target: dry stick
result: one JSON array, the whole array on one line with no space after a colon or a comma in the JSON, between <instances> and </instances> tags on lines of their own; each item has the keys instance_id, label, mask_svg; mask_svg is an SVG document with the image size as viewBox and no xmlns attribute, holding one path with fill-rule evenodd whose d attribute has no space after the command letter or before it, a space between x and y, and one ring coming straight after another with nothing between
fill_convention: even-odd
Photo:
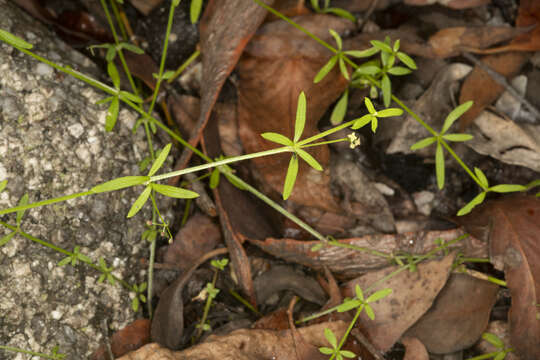
<instances>
[{"instance_id":1,"label":"dry stick","mask_svg":"<svg viewBox=\"0 0 540 360\"><path fill-rule=\"evenodd\" d=\"M358 29L360 29L361 30L375 9L379 1L380 0L372 0L372 1L363 17L358 23Z\"/></svg>"},{"instance_id":2,"label":"dry stick","mask_svg":"<svg viewBox=\"0 0 540 360\"><path fill-rule=\"evenodd\" d=\"M467 52L463 52L462 55L469 60L486 72L496 82L502 86L516 99L522 104L529 108L531 112L537 120L540 119L540 112L527 100L516 91L513 86L510 85L504 76L500 74L491 68L483 62L479 60L473 55Z\"/></svg>"}]
</instances>

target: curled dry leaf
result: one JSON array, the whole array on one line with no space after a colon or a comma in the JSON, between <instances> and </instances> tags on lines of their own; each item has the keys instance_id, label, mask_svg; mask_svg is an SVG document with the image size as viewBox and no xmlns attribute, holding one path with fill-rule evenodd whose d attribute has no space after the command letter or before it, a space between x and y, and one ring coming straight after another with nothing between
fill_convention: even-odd
<instances>
[{"instance_id":1,"label":"curled dry leaf","mask_svg":"<svg viewBox=\"0 0 540 360\"><path fill-rule=\"evenodd\" d=\"M267 330L242 329L223 336L210 336L205 342L182 351L176 352L160 347L157 343L152 343L122 357L118 360L186 360L190 359L221 360L241 360L264 359L296 360L295 345L290 330L277 331ZM298 329L298 333L304 341L316 347L329 346L324 334L324 329L328 328L333 331L337 338L342 338L347 328L348 324L342 321L337 321L318 324Z\"/></svg>"},{"instance_id":2,"label":"curled dry leaf","mask_svg":"<svg viewBox=\"0 0 540 360\"><path fill-rule=\"evenodd\" d=\"M412 337L406 336L402 338L400 342L405 346L406 350L404 360L429 360L429 355L425 347L419 339Z\"/></svg>"},{"instance_id":3,"label":"curled dry leaf","mask_svg":"<svg viewBox=\"0 0 540 360\"><path fill-rule=\"evenodd\" d=\"M433 305L425 315L406 332L407 336L416 337L424 344L430 353L443 354L455 352L472 346L481 336L487 326L491 309L495 302L499 285L464 274L452 274L447 283L437 297Z\"/></svg>"},{"instance_id":4,"label":"curled dry leaf","mask_svg":"<svg viewBox=\"0 0 540 360\"><path fill-rule=\"evenodd\" d=\"M113 334L110 340L111 350L115 357L119 357L137 349L146 344L150 341L150 321L147 319L138 319ZM91 360L109 360L109 357L107 349L105 345L101 345L94 353L91 358Z\"/></svg>"},{"instance_id":5,"label":"curled dry leaf","mask_svg":"<svg viewBox=\"0 0 540 360\"><path fill-rule=\"evenodd\" d=\"M510 333L512 346L516 348L516 352L524 359L540 359L540 320L540 246L540 199L530 196L510 196L500 200L487 202L476 210L459 221L474 234L486 234L490 242L490 258L496 268L504 270L506 279L512 298L512 303L509 314Z\"/></svg>"},{"instance_id":6,"label":"curled dry leaf","mask_svg":"<svg viewBox=\"0 0 540 360\"><path fill-rule=\"evenodd\" d=\"M375 347L382 351L387 351L403 334L413 324L431 307L436 297L447 281L456 253L454 252L439 260L434 260L418 264L415 273L407 269L379 284L372 289L373 292L387 288L393 289L391 294L376 302L370 303L375 315L374 320L370 320L363 311L357 325ZM355 286L359 285L361 289L365 289L398 269L394 266L371 272L348 282L342 287L342 296L351 298L355 296ZM371 294L367 293L366 298Z\"/></svg>"},{"instance_id":7,"label":"curled dry leaf","mask_svg":"<svg viewBox=\"0 0 540 360\"><path fill-rule=\"evenodd\" d=\"M331 272L342 278L352 278L370 270L376 269L388 264L387 258L348 248L333 246L324 247L317 252L310 251L319 241L300 241L292 239L282 239L268 238L264 241L252 239L247 240L269 253L288 262L298 263L323 272L323 267L327 266ZM367 235L362 237L338 240L340 243L374 250L389 254L403 252L419 254L427 252L437 247L436 239L440 239L444 241L454 240L464 234L464 230L458 229L442 231L422 231L399 234L381 234ZM470 236L450 247L454 249L459 249L469 257L487 257L487 243Z\"/></svg>"},{"instance_id":8,"label":"curled dry leaf","mask_svg":"<svg viewBox=\"0 0 540 360\"><path fill-rule=\"evenodd\" d=\"M536 171L540 173L540 125L517 123L500 117L488 111L483 111L474 121L475 126L471 129L471 133L475 138L465 143L479 154L487 155L509 164L524 166Z\"/></svg>"}]
</instances>

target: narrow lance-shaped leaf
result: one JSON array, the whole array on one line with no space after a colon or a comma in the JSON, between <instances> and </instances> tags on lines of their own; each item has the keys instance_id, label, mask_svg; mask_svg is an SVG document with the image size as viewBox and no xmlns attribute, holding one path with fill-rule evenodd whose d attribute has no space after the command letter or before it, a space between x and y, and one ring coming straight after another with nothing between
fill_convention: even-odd
<instances>
[{"instance_id":1,"label":"narrow lance-shaped leaf","mask_svg":"<svg viewBox=\"0 0 540 360\"><path fill-rule=\"evenodd\" d=\"M377 117L390 117L399 116L403 114L403 110L398 108L389 108L377 112Z\"/></svg>"},{"instance_id":2,"label":"narrow lance-shaped leaf","mask_svg":"<svg viewBox=\"0 0 540 360\"><path fill-rule=\"evenodd\" d=\"M139 54L144 54L144 50L135 45L130 43L123 42L119 44L121 48L123 48L129 51L141 55Z\"/></svg>"},{"instance_id":3,"label":"narrow lance-shaped leaf","mask_svg":"<svg viewBox=\"0 0 540 360\"><path fill-rule=\"evenodd\" d=\"M129 92L122 90L119 92L119 96L121 99L131 101L137 103L142 103L143 101L143 99L139 96L133 94Z\"/></svg>"},{"instance_id":4,"label":"narrow lance-shaped leaf","mask_svg":"<svg viewBox=\"0 0 540 360\"><path fill-rule=\"evenodd\" d=\"M149 185L143 190L137 199L136 199L128 213L127 218L130 218L137 214L141 209L144 204L145 204L149 197L152 189L153 188Z\"/></svg>"},{"instance_id":5,"label":"narrow lance-shaped leaf","mask_svg":"<svg viewBox=\"0 0 540 360\"><path fill-rule=\"evenodd\" d=\"M379 41L380 40L374 40L370 41L373 46L387 53L392 53L393 51L392 49L387 43Z\"/></svg>"},{"instance_id":6,"label":"narrow lance-shaped leaf","mask_svg":"<svg viewBox=\"0 0 540 360\"><path fill-rule=\"evenodd\" d=\"M516 192L523 191L527 189L525 186L517 184L499 184L501 185L497 185L490 188L491 191L499 193L503 193Z\"/></svg>"},{"instance_id":7,"label":"narrow lance-shaped leaf","mask_svg":"<svg viewBox=\"0 0 540 360\"><path fill-rule=\"evenodd\" d=\"M375 109L371 101L368 97L365 97L364 99L365 105L368 110L370 114L374 114L375 113Z\"/></svg>"},{"instance_id":8,"label":"narrow lance-shaped leaf","mask_svg":"<svg viewBox=\"0 0 540 360\"><path fill-rule=\"evenodd\" d=\"M4 180L0 182L0 193L4 191L7 185L8 181L9 180Z\"/></svg>"},{"instance_id":9,"label":"narrow lance-shaped leaf","mask_svg":"<svg viewBox=\"0 0 540 360\"><path fill-rule=\"evenodd\" d=\"M375 318L375 315L373 310L371 306L367 304L366 305L364 310L367 316L372 320L376 319Z\"/></svg>"},{"instance_id":10,"label":"narrow lance-shaped leaf","mask_svg":"<svg viewBox=\"0 0 540 360\"><path fill-rule=\"evenodd\" d=\"M0 40L4 41L10 45L16 47L26 49L32 49L33 45L27 42L21 38L8 32L4 30L0 29Z\"/></svg>"},{"instance_id":11,"label":"narrow lance-shaped leaf","mask_svg":"<svg viewBox=\"0 0 540 360\"><path fill-rule=\"evenodd\" d=\"M437 145L435 157L436 173L438 188L441 189L444 187L445 176L445 172L444 155L442 146L438 141Z\"/></svg>"},{"instance_id":12,"label":"narrow lance-shaped leaf","mask_svg":"<svg viewBox=\"0 0 540 360\"><path fill-rule=\"evenodd\" d=\"M358 58L369 57L374 55L380 51L377 47L373 47L363 50L350 50L343 52L346 54L353 57Z\"/></svg>"},{"instance_id":13,"label":"narrow lance-shaped leaf","mask_svg":"<svg viewBox=\"0 0 540 360\"><path fill-rule=\"evenodd\" d=\"M371 127L372 132L375 133L378 125L378 118L376 116L372 116Z\"/></svg>"},{"instance_id":14,"label":"narrow lance-shaped leaf","mask_svg":"<svg viewBox=\"0 0 540 360\"><path fill-rule=\"evenodd\" d=\"M293 142L282 134L271 132L265 132L267 133L262 133L261 136L262 137L267 140L283 145L288 146L292 146Z\"/></svg>"},{"instance_id":15,"label":"narrow lance-shaped leaf","mask_svg":"<svg viewBox=\"0 0 540 360\"><path fill-rule=\"evenodd\" d=\"M446 134L442 136L444 139L449 141L456 142L462 142L470 140L474 138L472 135L468 134L462 134L457 133L453 134Z\"/></svg>"},{"instance_id":16,"label":"narrow lance-shaped leaf","mask_svg":"<svg viewBox=\"0 0 540 360\"><path fill-rule=\"evenodd\" d=\"M148 176L152 176L161 168L167 157L171 149L172 144L170 143L169 143L161 150L158 156L154 162L148 174Z\"/></svg>"},{"instance_id":17,"label":"narrow lance-shaped leaf","mask_svg":"<svg viewBox=\"0 0 540 360\"><path fill-rule=\"evenodd\" d=\"M330 59L319 71L316 76L315 75L314 82L315 84L320 82L333 68L336 64L338 57L339 56L335 55L330 58Z\"/></svg>"},{"instance_id":18,"label":"narrow lance-shaped leaf","mask_svg":"<svg viewBox=\"0 0 540 360\"><path fill-rule=\"evenodd\" d=\"M411 73L411 70L407 68L398 66L389 68L387 72L392 75L399 76L406 75Z\"/></svg>"},{"instance_id":19,"label":"narrow lance-shaped leaf","mask_svg":"<svg viewBox=\"0 0 540 360\"><path fill-rule=\"evenodd\" d=\"M457 216L462 216L467 214L476 206L482 203L486 196L486 192L484 191L483 191L474 198L471 201L458 211Z\"/></svg>"},{"instance_id":20,"label":"narrow lance-shaped leaf","mask_svg":"<svg viewBox=\"0 0 540 360\"><path fill-rule=\"evenodd\" d=\"M151 179L147 176L127 176L125 177L121 177L98 185L94 187L90 190L94 193L99 193L117 190L129 187L136 185L142 184Z\"/></svg>"},{"instance_id":21,"label":"narrow lance-shaped leaf","mask_svg":"<svg viewBox=\"0 0 540 360\"><path fill-rule=\"evenodd\" d=\"M390 105L391 99L391 83L389 77L385 74L384 74L381 81L381 88L383 95L383 101L385 106L387 107Z\"/></svg>"},{"instance_id":22,"label":"narrow lance-shaped leaf","mask_svg":"<svg viewBox=\"0 0 540 360\"><path fill-rule=\"evenodd\" d=\"M157 192L169 197L185 199L198 198L199 194L193 191L181 188L168 185L164 185L160 184L152 183L150 187Z\"/></svg>"},{"instance_id":23,"label":"narrow lance-shaped leaf","mask_svg":"<svg viewBox=\"0 0 540 360\"><path fill-rule=\"evenodd\" d=\"M336 42L336 43L338 50L341 50L342 48L342 40L340 36L337 32L332 29L329 29L329 32Z\"/></svg>"},{"instance_id":24,"label":"narrow lance-shaped leaf","mask_svg":"<svg viewBox=\"0 0 540 360\"><path fill-rule=\"evenodd\" d=\"M192 24L195 24L198 20L202 7L202 0L191 0L190 13L190 19Z\"/></svg>"},{"instance_id":25,"label":"narrow lance-shaped leaf","mask_svg":"<svg viewBox=\"0 0 540 360\"><path fill-rule=\"evenodd\" d=\"M118 89L120 88L120 79L119 74L115 65L114 62L109 62L107 65L107 70L110 77L112 81L115 88Z\"/></svg>"},{"instance_id":26,"label":"narrow lance-shaped leaf","mask_svg":"<svg viewBox=\"0 0 540 360\"><path fill-rule=\"evenodd\" d=\"M324 331L324 335L325 337L333 348L336 348L337 346L337 339L335 335L331 329L327 328L325 328Z\"/></svg>"},{"instance_id":27,"label":"narrow lance-shaped leaf","mask_svg":"<svg viewBox=\"0 0 540 360\"><path fill-rule=\"evenodd\" d=\"M118 117L119 109L119 100L117 96L115 96L112 100L107 113L106 117L105 130L108 132L112 131L114 127Z\"/></svg>"},{"instance_id":28,"label":"narrow lance-shaped leaf","mask_svg":"<svg viewBox=\"0 0 540 360\"><path fill-rule=\"evenodd\" d=\"M304 92L302 91L299 96L298 99L295 126L295 130L293 142L295 143L298 142L303 132L306 120L306 97Z\"/></svg>"},{"instance_id":29,"label":"narrow lance-shaped leaf","mask_svg":"<svg viewBox=\"0 0 540 360\"><path fill-rule=\"evenodd\" d=\"M14 237L17 232L18 231L14 231L10 233L9 233L1 238L0 239L0 247L5 245L6 244Z\"/></svg>"},{"instance_id":30,"label":"narrow lance-shaped leaf","mask_svg":"<svg viewBox=\"0 0 540 360\"><path fill-rule=\"evenodd\" d=\"M353 14L341 8L328 8L323 11L326 13L331 13L337 16L344 18L353 22L357 21Z\"/></svg>"},{"instance_id":31,"label":"narrow lance-shaped leaf","mask_svg":"<svg viewBox=\"0 0 540 360\"><path fill-rule=\"evenodd\" d=\"M290 195L294 186L296 179L298 171L298 158L295 153L291 158L288 168L284 184L283 195L283 199L286 200Z\"/></svg>"},{"instance_id":32,"label":"narrow lance-shaped leaf","mask_svg":"<svg viewBox=\"0 0 540 360\"><path fill-rule=\"evenodd\" d=\"M348 88L347 88L336 104L332 112L330 119L330 120L333 126L338 125L343 122L346 112L348 104Z\"/></svg>"},{"instance_id":33,"label":"narrow lance-shaped leaf","mask_svg":"<svg viewBox=\"0 0 540 360\"><path fill-rule=\"evenodd\" d=\"M396 55L400 60L402 62L411 69L415 70L417 69L417 65L416 64L412 58L406 54L398 51L396 54Z\"/></svg>"},{"instance_id":34,"label":"narrow lance-shaped leaf","mask_svg":"<svg viewBox=\"0 0 540 360\"><path fill-rule=\"evenodd\" d=\"M366 300L367 303L375 302L387 296L392 293L392 289L388 288L386 288L378 291L369 296Z\"/></svg>"},{"instance_id":35,"label":"narrow lance-shaped leaf","mask_svg":"<svg viewBox=\"0 0 540 360\"><path fill-rule=\"evenodd\" d=\"M364 126L372 121L374 117L370 114L367 114L358 119L356 119L351 128L354 130L358 129Z\"/></svg>"},{"instance_id":36,"label":"narrow lance-shaped leaf","mask_svg":"<svg viewBox=\"0 0 540 360\"><path fill-rule=\"evenodd\" d=\"M428 146L436 142L437 138L435 137L430 137L421 140L412 145L410 149L414 151Z\"/></svg>"},{"instance_id":37,"label":"narrow lance-shaped leaf","mask_svg":"<svg viewBox=\"0 0 540 360\"><path fill-rule=\"evenodd\" d=\"M210 188L213 189L217 188L219 185L220 177L220 173L218 169L216 167L211 173L209 184Z\"/></svg>"},{"instance_id":38,"label":"narrow lance-shaped leaf","mask_svg":"<svg viewBox=\"0 0 540 360\"><path fill-rule=\"evenodd\" d=\"M22 219L23 216L26 210L18 210L16 213L16 221L17 227L20 227ZM25 193L21 198L18 204L18 206L23 206L28 204L29 197L27 193Z\"/></svg>"},{"instance_id":39,"label":"narrow lance-shaped leaf","mask_svg":"<svg viewBox=\"0 0 540 360\"><path fill-rule=\"evenodd\" d=\"M475 167L474 170L476 176L481 184L485 189L489 187L488 179L487 178L483 172L479 168Z\"/></svg>"},{"instance_id":40,"label":"narrow lance-shaped leaf","mask_svg":"<svg viewBox=\"0 0 540 360\"><path fill-rule=\"evenodd\" d=\"M358 67L355 71L355 73L361 75L374 75L378 74L381 70L378 66L374 65L365 65Z\"/></svg>"},{"instance_id":41,"label":"narrow lance-shaped leaf","mask_svg":"<svg viewBox=\"0 0 540 360\"><path fill-rule=\"evenodd\" d=\"M460 105L450 112L450 113L446 118L443 125L441 132L441 134L444 134L458 118L462 115L473 105L473 101L468 101Z\"/></svg>"},{"instance_id":42,"label":"narrow lance-shaped leaf","mask_svg":"<svg viewBox=\"0 0 540 360\"><path fill-rule=\"evenodd\" d=\"M339 59L339 65L340 71L343 76L346 80L350 80L350 79L347 67L344 60L342 56L340 56Z\"/></svg>"},{"instance_id":43,"label":"narrow lance-shaped leaf","mask_svg":"<svg viewBox=\"0 0 540 360\"><path fill-rule=\"evenodd\" d=\"M296 152L301 158L305 161L313 168L319 171L323 170L322 166L318 163L316 159L313 157L307 152L301 149L297 149Z\"/></svg>"}]
</instances>

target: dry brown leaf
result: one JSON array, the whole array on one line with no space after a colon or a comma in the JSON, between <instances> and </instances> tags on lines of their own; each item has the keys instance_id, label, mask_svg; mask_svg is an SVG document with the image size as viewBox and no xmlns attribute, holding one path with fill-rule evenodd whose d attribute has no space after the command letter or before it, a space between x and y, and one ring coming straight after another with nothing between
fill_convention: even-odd
<instances>
[{"instance_id":1,"label":"dry brown leaf","mask_svg":"<svg viewBox=\"0 0 540 360\"><path fill-rule=\"evenodd\" d=\"M333 246L324 247L317 252L310 251L312 247L320 243L316 241L300 241L292 239L282 239L268 238L264 241L252 239L247 240L269 253L288 262L298 263L323 272L323 267L327 266L331 272L342 278L353 278L367 271L375 269L388 264L389 259L353 249ZM438 246L435 240L440 239L447 241L453 240L464 234L464 230L458 229L442 231L422 231L399 234L379 234L369 235L357 238L343 239L338 240L341 244L356 246L387 253L405 252L418 254L427 252ZM451 247L461 249L466 256L475 257L487 257L487 243L470 236Z\"/></svg>"},{"instance_id":2,"label":"dry brown leaf","mask_svg":"<svg viewBox=\"0 0 540 360\"><path fill-rule=\"evenodd\" d=\"M239 81L238 88L239 93L238 110L239 134L246 152L250 153L275 148L276 144L263 139L260 134L266 132L278 132L292 139L294 128L297 100L301 91L305 91L307 98L307 117L303 139L318 133L317 122L327 109L348 85L336 67L321 83L314 84L313 79L322 66L326 63L332 54L303 33L281 20L265 24L256 34L246 48L245 53L238 66ZM327 171L321 172L312 169L302 160L295 187L290 199L298 204L320 208L327 211L338 212L339 207L329 188L329 175ZM281 193L291 154L283 154L254 159L255 166L270 191ZM331 39L328 28L340 33L353 27L350 21L327 15L316 14L297 17L296 22L327 41ZM329 162L329 149L325 146L319 146L309 151L324 168Z\"/></svg>"},{"instance_id":3,"label":"dry brown leaf","mask_svg":"<svg viewBox=\"0 0 540 360\"><path fill-rule=\"evenodd\" d=\"M377 285L373 288L372 292L387 288L392 289L392 293L377 302L371 303L375 316L374 320L370 320L364 312L360 316L357 325L375 347L382 351L387 351L403 334L413 324L430 308L437 295L445 284L450 272L456 253L454 252L439 260L434 260L418 264L415 272L405 270ZM397 265L371 272L348 282L342 288L342 296L351 298L355 296L355 286L358 285L364 290L376 282L398 269ZM366 298L371 293L365 293Z\"/></svg>"},{"instance_id":4,"label":"dry brown leaf","mask_svg":"<svg viewBox=\"0 0 540 360\"><path fill-rule=\"evenodd\" d=\"M137 349L146 344L150 341L150 321L147 319L139 319L134 321L120 330L114 333L110 340L111 351L115 357L119 357ZM110 360L107 349L105 345L101 345L94 353L91 358L91 360Z\"/></svg>"},{"instance_id":5,"label":"dry brown leaf","mask_svg":"<svg viewBox=\"0 0 540 360\"><path fill-rule=\"evenodd\" d=\"M452 274L447 283L437 297L431 309L406 332L407 336L416 337L423 343L430 353L443 354L455 352L472 346L481 336L487 326L491 309L495 302L498 289L498 285L463 274Z\"/></svg>"},{"instance_id":6,"label":"dry brown leaf","mask_svg":"<svg viewBox=\"0 0 540 360\"><path fill-rule=\"evenodd\" d=\"M207 216L200 214L195 214L190 217L186 223L177 234L173 243L167 247L164 257L164 262L176 265L179 269L184 270L188 269L193 263L206 253L214 249L221 241L221 233L219 227Z\"/></svg>"},{"instance_id":7,"label":"dry brown leaf","mask_svg":"<svg viewBox=\"0 0 540 360\"><path fill-rule=\"evenodd\" d=\"M540 241L540 199L530 196L510 196L500 200L487 202L467 216L459 219L461 223L473 233L489 237L491 260L497 269L504 269L506 281L512 297L512 303L509 314L510 333L512 346L516 348L516 352L524 359L540 359L540 306Z\"/></svg>"},{"instance_id":8,"label":"dry brown leaf","mask_svg":"<svg viewBox=\"0 0 540 360\"><path fill-rule=\"evenodd\" d=\"M450 57L459 55L463 51L473 51L477 49L484 49L495 44L510 40L519 34L522 34L524 30L513 28L506 26L486 26L482 27L459 27L447 28L440 30L429 38L428 43L433 49L435 55L440 58Z\"/></svg>"},{"instance_id":9,"label":"dry brown leaf","mask_svg":"<svg viewBox=\"0 0 540 360\"><path fill-rule=\"evenodd\" d=\"M405 353L404 360L429 360L429 355L425 347L419 339L412 337L405 336L401 339L401 343L407 348Z\"/></svg>"},{"instance_id":10,"label":"dry brown leaf","mask_svg":"<svg viewBox=\"0 0 540 360\"><path fill-rule=\"evenodd\" d=\"M417 5L421 6L426 5L432 5L435 3L454 9L465 9L472 8L484 5L490 2L490 0L405 0L405 3L411 5Z\"/></svg>"},{"instance_id":11,"label":"dry brown leaf","mask_svg":"<svg viewBox=\"0 0 540 360\"><path fill-rule=\"evenodd\" d=\"M242 329L223 336L210 336L205 342L179 352L174 352L161 347L157 343L152 343L122 357L119 360L218 360L248 360L265 359L296 360L296 357L293 338L290 330L279 331L265 330ZM349 324L341 321L318 324L298 329L298 332L304 341L316 347L329 346L324 334L325 327L331 329L338 339L343 336Z\"/></svg>"}]
</instances>

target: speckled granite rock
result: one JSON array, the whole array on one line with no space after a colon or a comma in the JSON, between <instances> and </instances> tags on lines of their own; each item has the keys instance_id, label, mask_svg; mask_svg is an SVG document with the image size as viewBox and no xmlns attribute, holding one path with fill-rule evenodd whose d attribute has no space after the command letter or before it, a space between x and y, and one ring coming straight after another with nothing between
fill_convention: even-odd
<instances>
[{"instance_id":1,"label":"speckled granite rock","mask_svg":"<svg viewBox=\"0 0 540 360\"><path fill-rule=\"evenodd\" d=\"M104 132L106 108L94 105L103 95L80 81L64 75L0 42L0 180L9 179L7 189L0 194L0 209L14 206L26 191L32 202L86 190L99 183L120 176L139 174L137 166L146 149L143 133L133 136L131 130L137 115L122 109L114 134ZM66 256L16 235L8 244L0 248L0 344L47 353L57 344L61 352L68 354L67 359L86 359L103 337L103 318L114 331L138 317L130 308L130 295L123 287L97 283L99 273L84 265L57 267L57 263ZM129 208L138 194L133 189L76 199L28 211L23 220L22 231L71 251L75 245L81 246L81 251L95 261L102 256L117 269L114 273L131 283L139 283L144 280L145 271L137 261L146 255L146 244L139 239L150 210L130 220L125 219ZM0 0L0 28L11 32L34 44L37 53L56 62L67 64L86 73L96 73L96 69L90 61L71 49L45 28L6 0ZM29 359L28 355L5 353L0 349L0 359ZM14 214L0 217L11 224L15 223ZM2 227L0 237L7 233Z\"/></svg>"}]
</instances>

